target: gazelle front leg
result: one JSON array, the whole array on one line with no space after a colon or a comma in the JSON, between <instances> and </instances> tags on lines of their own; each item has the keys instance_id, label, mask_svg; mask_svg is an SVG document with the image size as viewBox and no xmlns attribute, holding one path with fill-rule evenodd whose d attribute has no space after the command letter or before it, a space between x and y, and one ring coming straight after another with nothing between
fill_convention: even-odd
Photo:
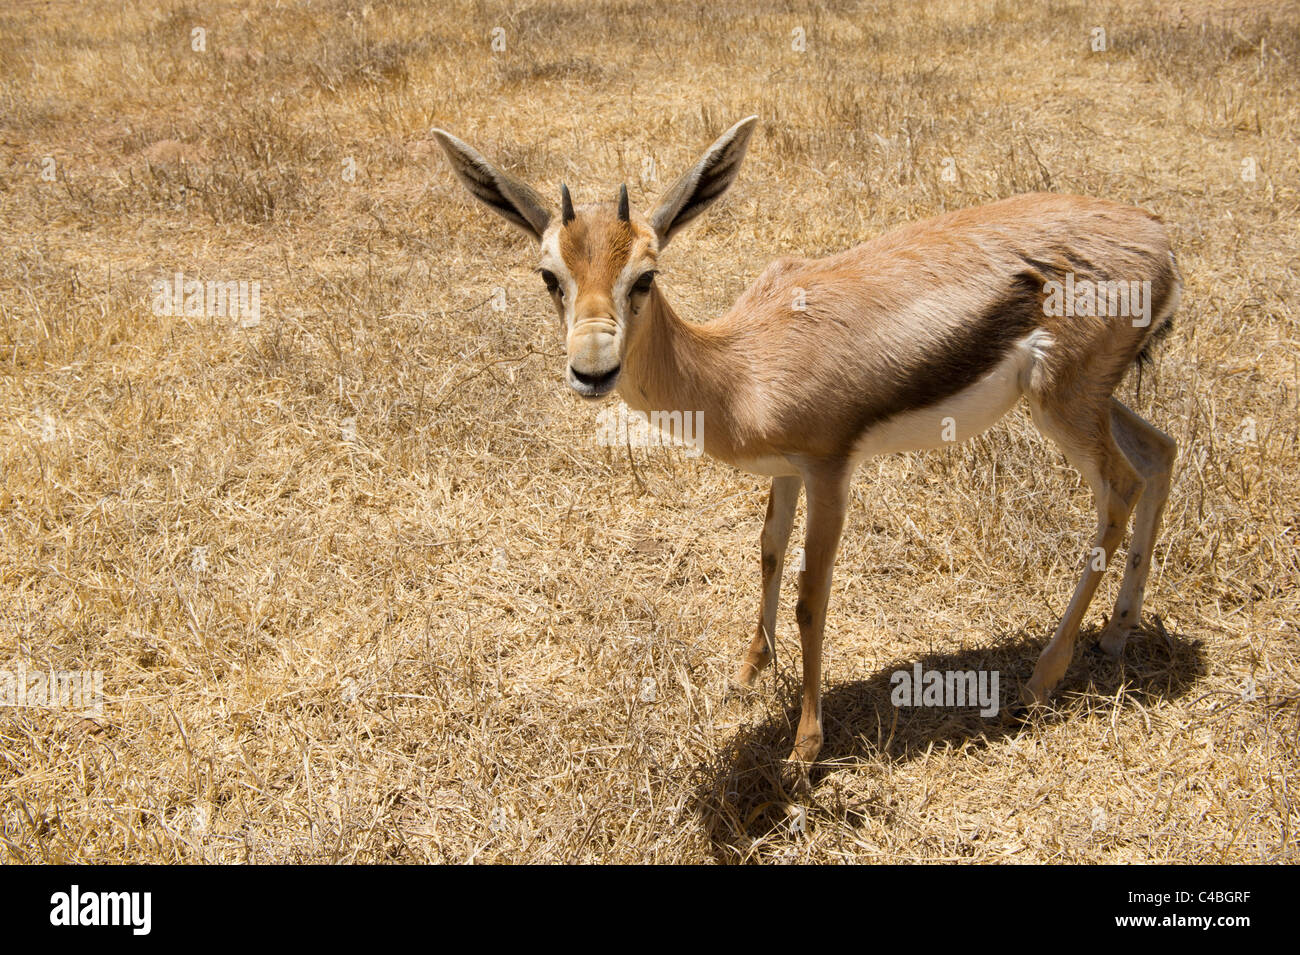
<instances>
[{"instance_id":1,"label":"gazelle front leg","mask_svg":"<svg viewBox=\"0 0 1300 955\"><path fill-rule=\"evenodd\" d=\"M837 468L826 472L806 474L808 518L805 551L805 568L800 576L796 614L801 640L803 679L801 716L790 762L796 767L802 782L807 784L810 765L816 758L822 746L821 681L822 646L827 605L833 570L847 507L849 475Z\"/></svg>"},{"instance_id":2,"label":"gazelle front leg","mask_svg":"<svg viewBox=\"0 0 1300 955\"><path fill-rule=\"evenodd\" d=\"M761 537L762 595L757 632L735 679L742 687L751 687L761 670L774 660L775 653L775 626L784 561L798 500L801 478L794 477L777 477L772 480L764 525Z\"/></svg>"}]
</instances>

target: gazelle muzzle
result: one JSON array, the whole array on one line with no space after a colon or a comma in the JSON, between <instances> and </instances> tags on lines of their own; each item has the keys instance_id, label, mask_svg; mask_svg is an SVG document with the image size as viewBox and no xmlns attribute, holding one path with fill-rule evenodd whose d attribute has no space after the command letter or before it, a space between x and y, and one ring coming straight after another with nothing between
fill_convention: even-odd
<instances>
[{"instance_id":1,"label":"gazelle muzzle","mask_svg":"<svg viewBox=\"0 0 1300 955\"><path fill-rule=\"evenodd\" d=\"M597 398L610 392L616 384L621 370L621 331L613 316L601 315L578 318L568 337L568 366L566 380L570 387L582 397Z\"/></svg>"}]
</instances>

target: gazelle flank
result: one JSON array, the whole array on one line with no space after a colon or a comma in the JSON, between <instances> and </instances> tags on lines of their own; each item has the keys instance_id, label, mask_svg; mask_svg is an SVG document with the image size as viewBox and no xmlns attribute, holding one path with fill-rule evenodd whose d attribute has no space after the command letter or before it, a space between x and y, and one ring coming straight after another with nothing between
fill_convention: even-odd
<instances>
[{"instance_id":1,"label":"gazelle flank","mask_svg":"<svg viewBox=\"0 0 1300 955\"><path fill-rule=\"evenodd\" d=\"M1026 704L1044 703L1067 671L1082 618L1134 512L1133 534L1118 600L1101 638L1106 651L1117 656L1140 619L1144 591L1175 457L1175 441L1112 397L1125 372L1167 331L1181 288L1166 230L1154 214L1106 200L1045 193L1023 195L913 223L830 257L774 260L723 316L703 325L682 321L663 293L657 271L659 255L679 231L725 192L739 170L757 121L751 116L732 127L670 188L648 218L630 211L625 185L614 202L575 206L562 186L559 215L531 188L497 169L469 146L442 130L434 131L457 176L475 197L534 238L540 249L538 265L563 326L569 387L588 399L616 390L633 409L705 413L704 451L717 458L772 479L761 543L762 596L757 627L736 679L748 687L774 656L775 619L784 558L801 487L807 495L807 535L796 609L803 659L802 713L791 757L804 780L822 745L821 652L828 597L853 472L866 457L933 447L985 432L1025 397L1035 423L1082 473L1095 495L1099 523L1072 598L1021 695ZM1086 307L1067 315L1043 305L1046 293L1066 279L1080 283L1144 283L1150 312L1145 321Z\"/></svg>"}]
</instances>

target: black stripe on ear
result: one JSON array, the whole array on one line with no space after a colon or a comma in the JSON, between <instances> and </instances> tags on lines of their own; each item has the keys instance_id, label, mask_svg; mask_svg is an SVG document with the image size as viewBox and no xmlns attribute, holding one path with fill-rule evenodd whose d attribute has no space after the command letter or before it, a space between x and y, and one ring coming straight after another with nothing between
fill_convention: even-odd
<instances>
[{"instance_id":1,"label":"black stripe on ear","mask_svg":"<svg viewBox=\"0 0 1300 955\"><path fill-rule=\"evenodd\" d=\"M495 212L539 241L551 219L551 213L544 201L532 188L497 169L469 145L440 129L433 129L432 134L444 151L456 176L472 195Z\"/></svg>"},{"instance_id":2,"label":"black stripe on ear","mask_svg":"<svg viewBox=\"0 0 1300 955\"><path fill-rule=\"evenodd\" d=\"M650 220L659 238L661 248L684 226L698 216L731 185L745 156L749 141L758 118L751 116L739 122L720 137L694 166L683 174L666 192Z\"/></svg>"}]
</instances>

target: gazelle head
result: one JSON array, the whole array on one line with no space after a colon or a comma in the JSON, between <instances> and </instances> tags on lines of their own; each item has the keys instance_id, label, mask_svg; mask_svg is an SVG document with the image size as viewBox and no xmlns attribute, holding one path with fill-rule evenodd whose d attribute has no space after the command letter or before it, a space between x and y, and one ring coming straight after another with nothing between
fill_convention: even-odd
<instances>
[{"instance_id":1,"label":"gazelle head","mask_svg":"<svg viewBox=\"0 0 1300 955\"><path fill-rule=\"evenodd\" d=\"M615 201L574 206L567 186L561 185L559 216L534 189L497 169L469 145L440 129L431 131L450 160L456 175L474 197L532 237L540 247L538 270L555 305L565 337L567 359L566 382L578 394L592 399L609 393L617 384L630 345L645 328L641 318L648 313L658 292L655 286L658 254L677 232L725 192L737 174L758 117L752 116L731 127L665 194L648 219L630 210L626 185L622 186Z\"/></svg>"}]
</instances>

